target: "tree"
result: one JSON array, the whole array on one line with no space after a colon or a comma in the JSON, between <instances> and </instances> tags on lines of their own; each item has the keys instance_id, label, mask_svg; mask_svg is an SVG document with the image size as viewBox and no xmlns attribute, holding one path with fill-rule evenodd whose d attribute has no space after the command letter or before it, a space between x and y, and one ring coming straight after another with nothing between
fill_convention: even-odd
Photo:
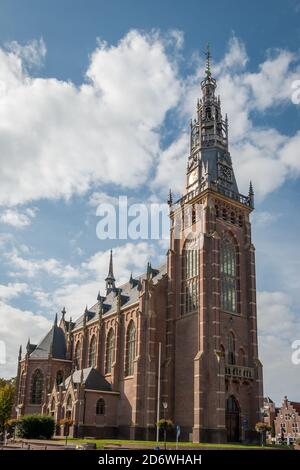
<instances>
[{"instance_id":1,"label":"tree","mask_svg":"<svg viewBox=\"0 0 300 470\"><path fill-rule=\"evenodd\" d=\"M0 379L0 432L3 432L5 423L11 416L12 409L14 401L15 389L15 384L13 380Z\"/></svg>"}]
</instances>

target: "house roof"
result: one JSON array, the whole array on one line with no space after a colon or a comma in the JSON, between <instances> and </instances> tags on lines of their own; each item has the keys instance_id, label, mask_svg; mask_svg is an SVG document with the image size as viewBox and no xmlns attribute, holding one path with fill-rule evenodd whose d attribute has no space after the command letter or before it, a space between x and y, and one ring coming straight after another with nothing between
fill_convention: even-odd
<instances>
[{"instance_id":1,"label":"house roof","mask_svg":"<svg viewBox=\"0 0 300 470\"><path fill-rule=\"evenodd\" d=\"M59 327L55 323L50 331L46 335L30 354L30 358L47 359L50 354L53 358L60 359L66 359L66 343L64 331Z\"/></svg>"},{"instance_id":2,"label":"house roof","mask_svg":"<svg viewBox=\"0 0 300 470\"><path fill-rule=\"evenodd\" d=\"M300 402L295 402L291 401L290 403L298 414L300 415Z\"/></svg>"},{"instance_id":3,"label":"house roof","mask_svg":"<svg viewBox=\"0 0 300 470\"><path fill-rule=\"evenodd\" d=\"M89 389L103 391L111 391L111 384L101 375L99 371L92 367L91 367L80 370L76 370L72 375L65 379L64 385L66 389L69 384L72 376L73 384L81 384L81 375L86 389Z\"/></svg>"}]
</instances>

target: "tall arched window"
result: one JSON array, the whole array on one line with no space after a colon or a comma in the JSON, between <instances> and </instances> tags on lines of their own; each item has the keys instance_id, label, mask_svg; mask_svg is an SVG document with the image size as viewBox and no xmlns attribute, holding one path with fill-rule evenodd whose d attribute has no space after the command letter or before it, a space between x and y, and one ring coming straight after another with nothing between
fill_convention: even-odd
<instances>
[{"instance_id":1,"label":"tall arched window","mask_svg":"<svg viewBox=\"0 0 300 470\"><path fill-rule=\"evenodd\" d=\"M115 338L114 332L112 328L111 328L108 333L107 337L106 348L106 358L105 369L105 373L111 373L112 367L112 365L114 361Z\"/></svg>"},{"instance_id":2,"label":"tall arched window","mask_svg":"<svg viewBox=\"0 0 300 470\"><path fill-rule=\"evenodd\" d=\"M54 397L51 402L50 414L51 416L55 416L56 405Z\"/></svg>"},{"instance_id":3,"label":"tall arched window","mask_svg":"<svg viewBox=\"0 0 300 470\"><path fill-rule=\"evenodd\" d=\"M76 369L80 369L81 361L81 345L80 340L78 340L75 347L75 352L74 356L75 364Z\"/></svg>"},{"instance_id":4,"label":"tall arched window","mask_svg":"<svg viewBox=\"0 0 300 470\"><path fill-rule=\"evenodd\" d=\"M26 376L24 371L23 371L20 378L19 392L18 403L22 403L22 400L25 393L25 388Z\"/></svg>"},{"instance_id":5,"label":"tall arched window","mask_svg":"<svg viewBox=\"0 0 300 470\"><path fill-rule=\"evenodd\" d=\"M127 329L126 338L126 352L125 371L125 375L128 376L133 375L134 368L134 364L136 345L136 330L134 322L131 320Z\"/></svg>"},{"instance_id":6,"label":"tall arched window","mask_svg":"<svg viewBox=\"0 0 300 470\"><path fill-rule=\"evenodd\" d=\"M34 373L32 378L31 399L31 403L34 404L40 404L42 403L43 385L44 380L43 379L43 375L41 371L42 370L37 369Z\"/></svg>"},{"instance_id":7,"label":"tall arched window","mask_svg":"<svg viewBox=\"0 0 300 470\"><path fill-rule=\"evenodd\" d=\"M234 365L235 363L235 340L234 336L232 332L230 332L228 336L228 364L230 364Z\"/></svg>"},{"instance_id":8,"label":"tall arched window","mask_svg":"<svg viewBox=\"0 0 300 470\"><path fill-rule=\"evenodd\" d=\"M95 336L93 336L90 342L89 351L89 358L88 363L89 367L95 367L96 363L96 340Z\"/></svg>"},{"instance_id":9,"label":"tall arched window","mask_svg":"<svg viewBox=\"0 0 300 470\"><path fill-rule=\"evenodd\" d=\"M183 278L184 310L183 308L184 313L189 313L194 311L198 308L199 302L199 251L195 243L189 244L191 243L187 242L185 248L183 252Z\"/></svg>"},{"instance_id":10,"label":"tall arched window","mask_svg":"<svg viewBox=\"0 0 300 470\"><path fill-rule=\"evenodd\" d=\"M66 416L64 416L68 419L71 419L72 417L72 399L71 395L69 395L67 400L66 409Z\"/></svg>"},{"instance_id":11,"label":"tall arched window","mask_svg":"<svg viewBox=\"0 0 300 470\"><path fill-rule=\"evenodd\" d=\"M103 398L101 398L97 401L96 406L96 415L105 415L105 402Z\"/></svg>"},{"instance_id":12,"label":"tall arched window","mask_svg":"<svg viewBox=\"0 0 300 470\"><path fill-rule=\"evenodd\" d=\"M225 235L222 240L221 245L220 269L221 275L221 307L223 310L235 313L237 312L237 281L236 250L234 242L229 235Z\"/></svg>"}]
</instances>

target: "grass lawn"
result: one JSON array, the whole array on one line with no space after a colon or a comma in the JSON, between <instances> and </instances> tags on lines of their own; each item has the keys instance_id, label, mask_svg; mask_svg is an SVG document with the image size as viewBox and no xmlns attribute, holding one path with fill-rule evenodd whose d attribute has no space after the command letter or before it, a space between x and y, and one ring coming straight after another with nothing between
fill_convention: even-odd
<instances>
[{"instance_id":1,"label":"grass lawn","mask_svg":"<svg viewBox=\"0 0 300 470\"><path fill-rule=\"evenodd\" d=\"M107 439L84 439L68 438L68 442L76 443L80 444L86 442L92 443L96 443L98 449L102 449L111 446L137 448L135 449L142 448L154 449L157 445L156 441L127 440ZM199 448L206 449L254 449L266 450L277 447L279 446L266 446L266 447L238 444L216 444L200 443L182 442L178 442L178 448L197 449ZM168 449L177 447L175 442L167 442L166 446ZM159 446L162 450L164 447L164 443L160 441ZM280 447L278 448L285 449Z\"/></svg>"}]
</instances>

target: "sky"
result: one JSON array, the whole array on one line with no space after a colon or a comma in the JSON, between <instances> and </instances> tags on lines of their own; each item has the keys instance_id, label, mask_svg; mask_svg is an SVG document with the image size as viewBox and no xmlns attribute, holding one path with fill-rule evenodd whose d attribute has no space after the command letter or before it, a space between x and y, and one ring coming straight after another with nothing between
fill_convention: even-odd
<instances>
[{"instance_id":1,"label":"sky","mask_svg":"<svg viewBox=\"0 0 300 470\"><path fill-rule=\"evenodd\" d=\"M300 229L299 207L300 183L300 104L293 98L294 86L300 78L300 0L240 2L234 1L153 1L0 0L0 341L5 341L8 361L0 366L0 376L13 376L16 372L16 357L19 345L38 341L51 325L55 314L65 306L68 316L75 318L89 305L94 305L99 288L103 293L110 247L114 249L115 273L118 283L128 280L131 272L136 275L144 271L149 259L154 266L163 262L167 247L167 240L100 240L97 234L99 215L97 208L100 203L116 203L118 196L127 196L131 203L165 202L170 188L179 196L183 189L189 138L189 119L194 116L204 70L204 50L208 41L211 47L213 75L217 78L223 113L228 112L230 149L240 192L247 193L250 178L254 185L256 209L252 216L253 240L256 247L259 339L260 356L264 366L264 392L279 404L285 395L299 402L300 366L292 363L292 343L300 338L300 257L298 244Z\"/></svg>"}]
</instances>

